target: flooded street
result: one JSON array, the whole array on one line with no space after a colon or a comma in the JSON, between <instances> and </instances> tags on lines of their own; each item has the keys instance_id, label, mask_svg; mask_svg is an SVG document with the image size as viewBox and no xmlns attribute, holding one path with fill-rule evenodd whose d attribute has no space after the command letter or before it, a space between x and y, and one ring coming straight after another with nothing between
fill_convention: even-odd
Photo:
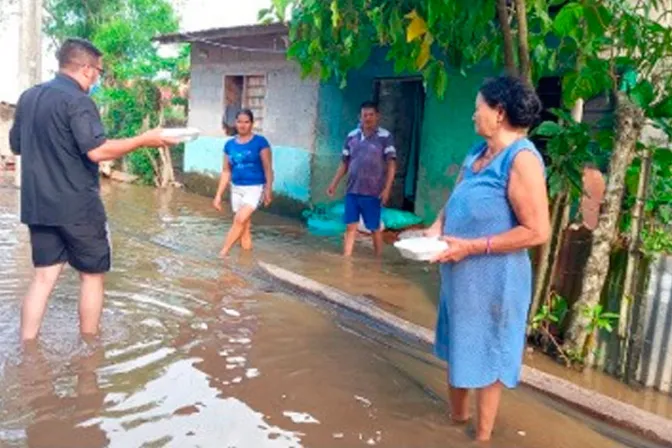
<instances>
[{"instance_id":1,"label":"flooded street","mask_svg":"<svg viewBox=\"0 0 672 448\"><path fill-rule=\"evenodd\" d=\"M445 372L426 350L401 341L355 317L291 294L255 274L258 259L314 274L316 280L330 279L350 291L380 281L379 295L400 289L392 280L358 275L358 263L369 266L379 262L361 258L345 264L338 254L340 241L312 237L288 220L261 214L254 219L255 254L234 254L229 261L215 259L230 219L210 209L210 200L178 191L162 191L125 185L104 185L104 193L113 239L113 271L108 277L102 337L90 346L79 339L77 311L78 282L74 271L67 269L49 305L38 346L21 349L18 339L20 301L29 281L31 265L27 231L17 220L18 190L0 183L0 447L19 447L214 447L464 447L472 444L464 428L448 425L445 413ZM651 447L657 446L575 413L525 389L505 393L492 447ZM432 295L407 289L390 296L398 298L380 306L395 308L402 316L431 327L436 303L424 298ZM403 268L394 265L383 268L384 273ZM419 275L431 275L416 266Z\"/></svg>"}]
</instances>

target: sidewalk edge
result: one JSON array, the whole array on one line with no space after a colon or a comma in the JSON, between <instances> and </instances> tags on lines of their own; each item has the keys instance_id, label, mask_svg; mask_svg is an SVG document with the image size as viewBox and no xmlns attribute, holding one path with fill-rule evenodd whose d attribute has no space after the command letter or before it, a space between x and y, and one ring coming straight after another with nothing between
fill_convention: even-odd
<instances>
[{"instance_id":1,"label":"sidewalk edge","mask_svg":"<svg viewBox=\"0 0 672 448\"><path fill-rule=\"evenodd\" d=\"M636 407L533 368L523 365L521 375L522 384L552 398L565 403L591 416L635 433L652 441L672 446L672 421ZM413 338L434 345L434 332L426 328L407 321L372 304L362 301L347 293L271 264L259 262L259 266L265 274L282 283L360 314L377 321L384 323Z\"/></svg>"}]
</instances>

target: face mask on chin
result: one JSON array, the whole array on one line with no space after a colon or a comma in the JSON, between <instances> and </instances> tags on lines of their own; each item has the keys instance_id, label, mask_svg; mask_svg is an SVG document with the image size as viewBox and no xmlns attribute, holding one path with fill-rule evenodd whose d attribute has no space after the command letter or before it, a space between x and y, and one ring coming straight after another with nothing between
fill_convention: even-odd
<instances>
[{"instance_id":1,"label":"face mask on chin","mask_svg":"<svg viewBox=\"0 0 672 448\"><path fill-rule=\"evenodd\" d=\"M103 83L99 76L93 84L89 88L89 96L93 96L94 95L103 88Z\"/></svg>"},{"instance_id":2,"label":"face mask on chin","mask_svg":"<svg viewBox=\"0 0 672 448\"><path fill-rule=\"evenodd\" d=\"M100 78L94 83L94 84L89 87L89 95L92 96L96 93L102 89L102 84Z\"/></svg>"}]
</instances>

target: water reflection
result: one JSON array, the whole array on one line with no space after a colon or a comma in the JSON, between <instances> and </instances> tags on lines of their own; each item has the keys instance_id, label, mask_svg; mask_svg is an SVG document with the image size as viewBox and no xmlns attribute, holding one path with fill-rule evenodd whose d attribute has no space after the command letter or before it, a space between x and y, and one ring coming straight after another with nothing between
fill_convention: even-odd
<instances>
[{"instance_id":1,"label":"water reflection","mask_svg":"<svg viewBox=\"0 0 672 448\"><path fill-rule=\"evenodd\" d=\"M13 447L272 447L311 446L468 447L471 441L462 428L447 426L444 411L444 372L422 348L412 347L353 318L277 291L252 275L259 257L286 267L309 270L339 284L371 293L371 283L380 287L366 298L401 313L433 318L422 285L416 291L391 275L403 268L364 258L342 263L339 240L326 243L303 236L298 228L287 237L284 220L260 215L256 253L236 255L225 265L214 258L227 224L210 211L208 200L173 191L171 198L152 189L105 186L115 250L114 271L110 273L101 339L94 345L79 341L76 310L77 278L70 271L49 304L40 345L20 353L17 332L20 297L30 276L28 242L16 220L16 196L0 194L0 446ZM567 413L527 392L505 394L500 429L492 447L566 447L652 446L644 442L607 433L603 427ZM395 291L393 302L387 301L390 291Z\"/></svg>"},{"instance_id":2,"label":"water reflection","mask_svg":"<svg viewBox=\"0 0 672 448\"><path fill-rule=\"evenodd\" d=\"M97 425L86 425L86 421L100 413L104 406L105 394L99 386L96 371L104 357L103 347L98 344L87 345L82 352L73 356L71 362L66 366L67 374L57 375L53 366L49 363L42 347L38 344L25 345L20 362L9 366L4 373L5 378L14 378L13 385L4 391L9 397L3 401L4 412L9 411L10 415L30 414L30 418L22 430L27 446L50 448L58 445L72 447L106 446L109 441L105 431ZM58 381L64 377L70 381Z\"/></svg>"}]
</instances>

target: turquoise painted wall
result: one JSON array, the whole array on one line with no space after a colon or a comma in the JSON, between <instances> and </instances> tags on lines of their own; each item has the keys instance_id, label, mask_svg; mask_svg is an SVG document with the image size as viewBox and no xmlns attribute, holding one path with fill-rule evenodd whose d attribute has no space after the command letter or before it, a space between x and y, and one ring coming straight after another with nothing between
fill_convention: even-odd
<instances>
[{"instance_id":1,"label":"turquoise painted wall","mask_svg":"<svg viewBox=\"0 0 672 448\"><path fill-rule=\"evenodd\" d=\"M455 182L459 169L470 147L478 140L471 121L476 94L484 78L493 74L491 69L472 70L466 77L458 73L451 73L448 89L443 100L430 93L426 97L421 143L415 212L428 223L432 221L445 202ZM342 90L336 83L325 83L320 86L319 94L315 156L313 161L312 198L313 203L327 202L326 190L338 166L343 143L347 133L356 126L361 102L372 98L375 78L395 76L392 65L385 59L385 50L378 50L361 70L353 71L348 78L347 86ZM343 195L343 185L339 193Z\"/></svg>"},{"instance_id":2,"label":"turquoise painted wall","mask_svg":"<svg viewBox=\"0 0 672 448\"><path fill-rule=\"evenodd\" d=\"M280 194L292 199L306 203L310 201L311 155L309 151L305 149L276 145L271 142L272 146L274 173L275 177L273 189L276 194ZM227 138L223 137L202 137L186 144L184 159L184 172L194 172L218 176L221 171L223 148Z\"/></svg>"},{"instance_id":3,"label":"turquoise painted wall","mask_svg":"<svg viewBox=\"0 0 672 448\"><path fill-rule=\"evenodd\" d=\"M273 188L275 192L307 204L311 198L311 154L308 150L283 146L272 146L274 174L275 176Z\"/></svg>"},{"instance_id":4,"label":"turquoise painted wall","mask_svg":"<svg viewBox=\"0 0 672 448\"><path fill-rule=\"evenodd\" d=\"M374 52L371 59L362 69L351 72L347 80L347 86L342 90L336 82L321 83L319 91L318 106L316 126L316 138L315 153L312 165L313 178L311 183L312 191L311 199L313 203L329 202L326 190L337 169L341 159L343 144L348 133L357 126L361 103L372 99L374 82L377 77L393 76L393 66L385 60L385 53L382 49ZM342 196L345 182L342 182L340 192Z\"/></svg>"},{"instance_id":5,"label":"turquoise painted wall","mask_svg":"<svg viewBox=\"0 0 672 448\"><path fill-rule=\"evenodd\" d=\"M439 210L443 207L454 184L464 159L471 146L480 140L475 133L472 118L476 95L483 80L493 73L488 70L470 72L466 77L456 73L451 74L449 86L443 101L430 93L426 98L419 164L417 197L415 212L427 222L433 221Z\"/></svg>"},{"instance_id":6,"label":"turquoise painted wall","mask_svg":"<svg viewBox=\"0 0 672 448\"><path fill-rule=\"evenodd\" d=\"M185 145L184 160L184 172L194 172L202 174L218 175L221 171L223 158L222 151L227 138L205 137L200 137L199 139L189 142Z\"/></svg>"}]
</instances>

